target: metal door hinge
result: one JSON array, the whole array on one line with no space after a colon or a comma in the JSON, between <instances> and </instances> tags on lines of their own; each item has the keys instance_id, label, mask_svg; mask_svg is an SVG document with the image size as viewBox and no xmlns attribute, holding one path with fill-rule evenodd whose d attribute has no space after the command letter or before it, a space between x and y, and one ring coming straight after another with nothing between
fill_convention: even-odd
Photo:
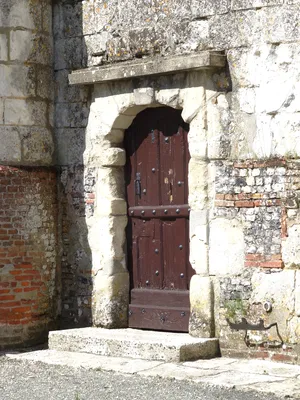
<instances>
[{"instance_id":1,"label":"metal door hinge","mask_svg":"<svg viewBox=\"0 0 300 400\"><path fill-rule=\"evenodd\" d=\"M140 173L136 173L135 186L135 194L140 197L141 197L141 175Z\"/></svg>"}]
</instances>

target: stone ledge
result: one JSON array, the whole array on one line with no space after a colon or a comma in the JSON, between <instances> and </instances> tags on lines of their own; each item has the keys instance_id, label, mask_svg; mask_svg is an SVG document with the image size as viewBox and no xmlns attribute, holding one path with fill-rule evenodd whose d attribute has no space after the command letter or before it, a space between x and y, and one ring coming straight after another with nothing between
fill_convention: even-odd
<instances>
[{"instance_id":1,"label":"stone ledge","mask_svg":"<svg viewBox=\"0 0 300 400\"><path fill-rule=\"evenodd\" d=\"M226 63L226 56L220 52L214 52L204 51L199 53L190 55L185 55L166 57L157 57L149 59L136 60L128 62L124 62L101 67L94 67L75 71L69 74L69 82L71 85L82 84L92 84L110 81L129 79L146 76L166 74L195 70L218 68L224 67Z\"/></svg>"}]
</instances>

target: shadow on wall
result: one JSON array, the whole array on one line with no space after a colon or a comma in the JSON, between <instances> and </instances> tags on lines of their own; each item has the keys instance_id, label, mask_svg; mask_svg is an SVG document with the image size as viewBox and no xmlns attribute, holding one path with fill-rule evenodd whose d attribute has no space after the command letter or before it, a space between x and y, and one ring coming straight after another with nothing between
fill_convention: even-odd
<instances>
[{"instance_id":1,"label":"shadow on wall","mask_svg":"<svg viewBox=\"0 0 300 400\"><path fill-rule=\"evenodd\" d=\"M90 88L74 86L68 86L68 75L72 70L86 67L86 56L85 43L83 39L82 16L82 1L53 0L53 28L55 63L55 120L56 160L59 172L58 183L59 209L59 227L61 270L61 289L60 298L61 302L60 323L61 328L92 326L91 305L92 284L91 267L91 252L88 241L88 230L85 219L93 215L94 205L94 192L95 178L92 169L85 168L83 164L83 155L85 148L85 132L89 114Z\"/></svg>"}]
</instances>

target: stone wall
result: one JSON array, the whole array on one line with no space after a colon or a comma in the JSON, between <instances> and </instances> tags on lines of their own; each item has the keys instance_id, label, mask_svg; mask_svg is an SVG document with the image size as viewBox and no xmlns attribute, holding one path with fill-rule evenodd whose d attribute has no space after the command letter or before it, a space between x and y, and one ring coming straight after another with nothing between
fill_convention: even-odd
<instances>
[{"instance_id":1,"label":"stone wall","mask_svg":"<svg viewBox=\"0 0 300 400\"><path fill-rule=\"evenodd\" d=\"M62 0L54 4L54 27L57 100L56 115L56 137L58 148L58 163L63 167L62 194L68 193L68 200L64 206L72 227L88 223L74 235L68 234L69 245L65 245L66 269L73 272L72 279L63 281L66 293L77 287L84 277L76 257L76 248L86 254L91 250L86 247L85 237L87 232L91 244L93 233L87 220L78 216L74 202L73 188L70 184L74 178L83 187L89 168L101 166L102 160L97 165L97 151L101 156L117 160L120 154L114 147L121 147L122 132L117 129L111 131L107 128L104 142L97 141L97 127L118 117L115 104L122 110L122 104L118 103L127 90L122 84L97 85L93 99L89 95L89 87L68 86L67 75L71 70L157 56L192 53L204 50L222 50L226 55L229 65L223 72L217 71L204 82L202 115L198 123L199 132L191 138L190 149L193 159L190 165L190 179L193 189L190 193L191 215L191 262L198 275L192 286L193 297L205 285L204 301L196 306L205 308L203 317L208 319L211 331L220 337L223 353L280 358L296 361L299 336L298 284L299 254L298 161L300 154L299 40L300 34L299 25L300 5L298 1L253 1L249 0L217 1L105 1L93 0L71 2ZM131 82L129 92L145 98L141 105L157 103L178 107L178 82L166 79L163 85L152 79ZM251 332L244 341L244 333L232 330L227 321L240 322L242 317L256 324L261 317L267 325L277 322L280 335L284 342L284 347L273 328L264 332ZM105 196L101 191L101 184L107 182L107 177L100 174L96 180L95 197L87 200L99 205ZM74 297L71 305L64 302L74 310L69 321L78 321L78 315L83 313ZM149 100L153 89L165 88L166 100L163 92ZM272 312L266 312L262 306L268 301L272 303ZM196 320L192 323L197 333L201 331L201 323ZM89 115L90 102L100 112ZM87 256L84 260L86 271L93 261ZM110 142L109 152L102 154L106 140ZM86 281L84 293L90 291L90 281ZM187 88L193 87L193 82L186 81ZM214 300L214 312L209 306Z\"/></svg>"},{"instance_id":2,"label":"stone wall","mask_svg":"<svg viewBox=\"0 0 300 400\"><path fill-rule=\"evenodd\" d=\"M53 76L52 5L50 0L0 0L0 174L0 293L0 348L4 346L31 344L45 340L49 327L53 326L57 313L57 292L59 288L57 254L57 230L56 172L52 168L54 157L54 146L53 127L54 121L53 96Z\"/></svg>"},{"instance_id":3,"label":"stone wall","mask_svg":"<svg viewBox=\"0 0 300 400\"><path fill-rule=\"evenodd\" d=\"M0 5L0 75L1 79L0 92L0 134L1 140L0 159L1 163L17 165L51 165L53 158L54 147L53 140L53 108L52 35L51 0L38 1L24 0L19 1L13 0L1 0Z\"/></svg>"}]
</instances>

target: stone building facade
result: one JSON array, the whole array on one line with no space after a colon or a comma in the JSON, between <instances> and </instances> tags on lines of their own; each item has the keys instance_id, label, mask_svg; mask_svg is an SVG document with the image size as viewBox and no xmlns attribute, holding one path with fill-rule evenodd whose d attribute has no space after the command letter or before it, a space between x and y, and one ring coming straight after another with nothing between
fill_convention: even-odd
<instances>
[{"instance_id":1,"label":"stone building facade","mask_svg":"<svg viewBox=\"0 0 300 400\"><path fill-rule=\"evenodd\" d=\"M41 340L49 328L59 322L61 327L87 326L126 327L128 323L129 286L126 251L127 204L125 195L124 168L126 157L123 144L124 133L141 111L148 108L166 106L181 110L183 120L189 124L189 152L190 262L195 272L190 285L190 334L201 337L219 337L222 355L259 357L298 362L300 337L300 225L299 202L300 178L300 88L299 79L300 51L299 0L187 0L183 2L176 0L73 0L0 0L0 203L0 346Z\"/></svg>"}]
</instances>

